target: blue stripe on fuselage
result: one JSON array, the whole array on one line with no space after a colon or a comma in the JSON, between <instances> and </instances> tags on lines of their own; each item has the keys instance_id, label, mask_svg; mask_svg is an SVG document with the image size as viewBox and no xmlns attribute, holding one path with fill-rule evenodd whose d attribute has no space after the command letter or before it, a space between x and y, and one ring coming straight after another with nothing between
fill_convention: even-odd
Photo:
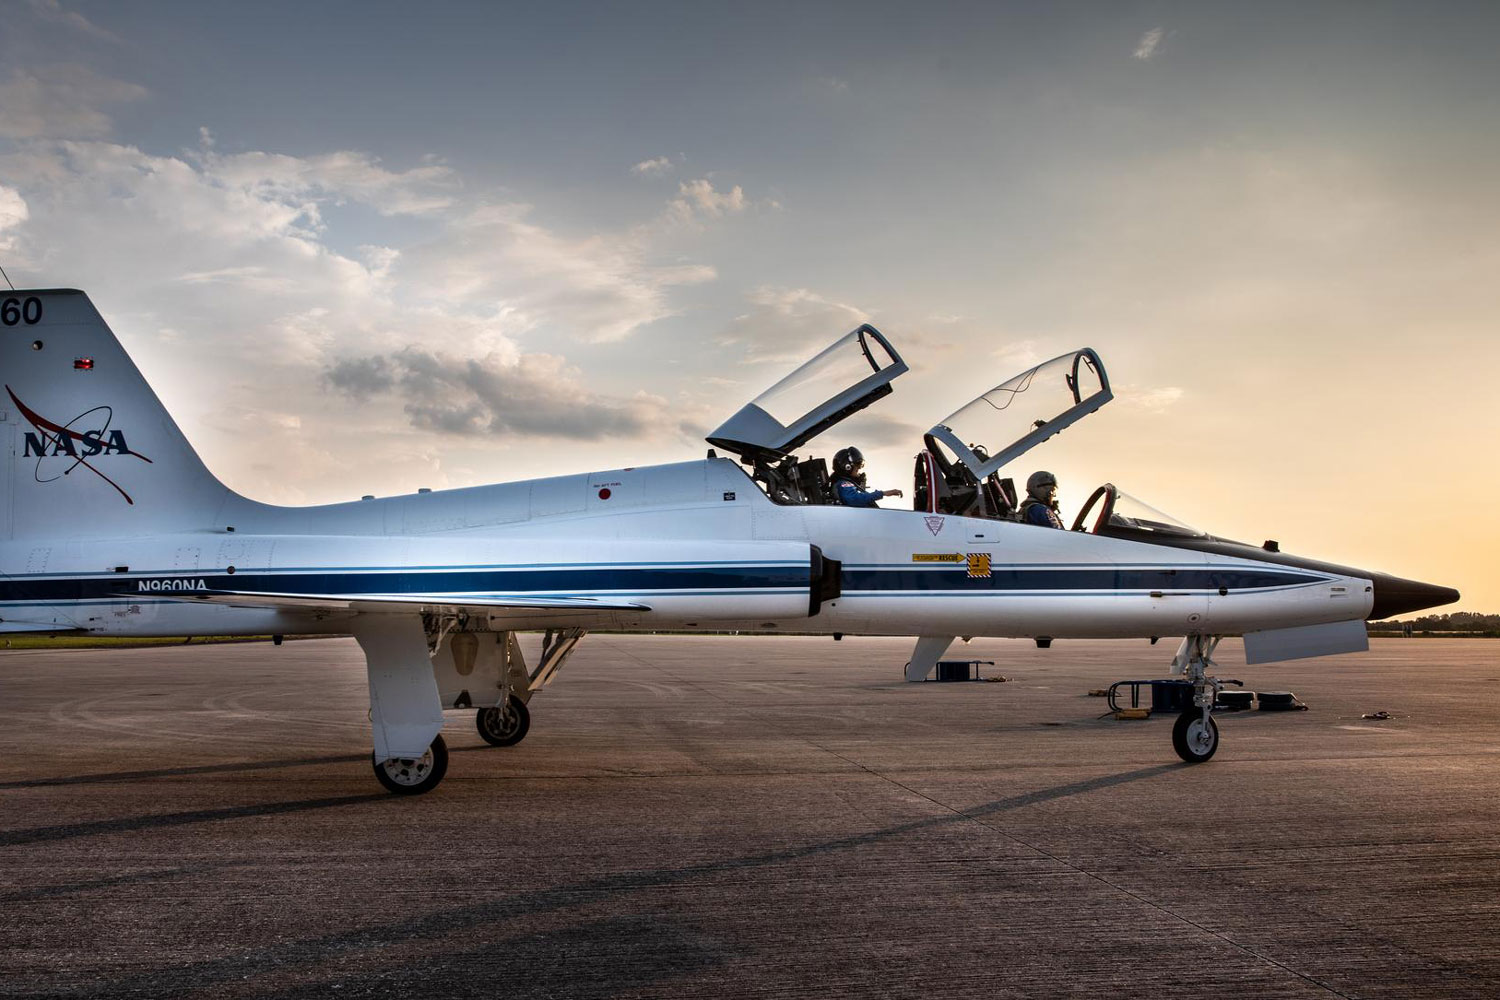
<instances>
[{"instance_id":1,"label":"blue stripe on fuselage","mask_svg":"<svg viewBox=\"0 0 1500 1000\"><path fill-rule=\"evenodd\" d=\"M712 592L722 594L805 590L809 585L807 565L767 565L679 567L615 567L398 572L380 571L309 572L293 570L209 574L184 572L143 575L11 579L0 581L0 602L75 601L138 596L143 599L178 592L191 595L200 580L204 591L226 590L335 595L457 593L500 595L631 594ZM1247 567L1079 567L995 566L988 577L969 577L965 565L937 568L854 566L845 566L841 583L845 592L1062 593L1218 592L1301 586L1331 580L1326 574ZM192 589L140 590L140 580L191 581Z\"/></svg>"}]
</instances>

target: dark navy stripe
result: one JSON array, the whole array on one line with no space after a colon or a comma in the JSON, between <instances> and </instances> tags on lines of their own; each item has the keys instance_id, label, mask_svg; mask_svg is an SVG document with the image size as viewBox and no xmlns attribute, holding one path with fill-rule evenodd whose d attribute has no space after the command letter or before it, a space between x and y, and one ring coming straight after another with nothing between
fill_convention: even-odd
<instances>
[{"instance_id":1,"label":"dark navy stripe","mask_svg":"<svg viewBox=\"0 0 1500 1000\"><path fill-rule=\"evenodd\" d=\"M908 590L1007 591L1204 591L1260 589L1323 582L1324 576L1278 570L1211 568L1190 569L1072 568L1026 569L997 566L988 577L968 577L965 565L937 571L916 569L885 571L846 570L843 575L844 591Z\"/></svg>"},{"instance_id":2,"label":"dark navy stripe","mask_svg":"<svg viewBox=\"0 0 1500 1000\"><path fill-rule=\"evenodd\" d=\"M132 574L90 579L40 579L0 581L0 601L62 601L113 597L122 595L147 597L180 591L139 590L140 580L203 582L206 591L223 590L323 594L405 594L442 593L531 594L625 590L635 592L711 589L753 591L780 589L806 590L810 584L808 565L774 567L713 567L690 569L599 569L585 570L405 573L266 573L206 574L186 572L147 577Z\"/></svg>"}]
</instances>

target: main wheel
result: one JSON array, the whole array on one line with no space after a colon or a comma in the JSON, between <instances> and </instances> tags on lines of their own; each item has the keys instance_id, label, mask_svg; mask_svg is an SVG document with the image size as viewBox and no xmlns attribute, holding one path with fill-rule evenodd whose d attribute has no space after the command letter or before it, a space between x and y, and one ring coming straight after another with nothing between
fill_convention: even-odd
<instances>
[{"instance_id":1,"label":"main wheel","mask_svg":"<svg viewBox=\"0 0 1500 1000\"><path fill-rule=\"evenodd\" d=\"M1208 760L1215 754L1219 740L1218 726L1211 716L1205 719L1201 709L1193 708L1181 714L1174 724L1172 737L1174 749L1181 759L1189 763L1200 763Z\"/></svg>"},{"instance_id":2,"label":"main wheel","mask_svg":"<svg viewBox=\"0 0 1500 1000\"><path fill-rule=\"evenodd\" d=\"M480 736L488 743L494 746L512 746L523 740L529 730L529 710L525 704L513 696L509 696L504 707L489 707L480 709L476 715L476 726Z\"/></svg>"},{"instance_id":3,"label":"main wheel","mask_svg":"<svg viewBox=\"0 0 1500 1000\"><path fill-rule=\"evenodd\" d=\"M373 760L373 769L378 780L389 792L402 795L413 795L422 794L437 786L445 774L448 763L448 752L443 738L439 733L421 758L396 758L385 760Z\"/></svg>"}]
</instances>

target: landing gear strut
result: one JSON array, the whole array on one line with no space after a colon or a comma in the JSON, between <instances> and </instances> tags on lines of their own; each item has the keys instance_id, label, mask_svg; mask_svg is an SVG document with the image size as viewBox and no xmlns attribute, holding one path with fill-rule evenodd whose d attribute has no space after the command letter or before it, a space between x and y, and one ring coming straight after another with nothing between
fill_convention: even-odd
<instances>
[{"instance_id":1,"label":"landing gear strut","mask_svg":"<svg viewBox=\"0 0 1500 1000\"><path fill-rule=\"evenodd\" d=\"M1174 749L1181 759L1188 763L1202 763L1212 758L1219 744L1218 727L1211 714L1222 684L1218 679L1207 675L1207 669L1215 665L1210 657L1220 641L1219 637L1199 636L1186 636L1173 660L1172 673L1183 673L1193 686L1193 706L1182 713L1174 724L1172 740Z\"/></svg>"}]
</instances>

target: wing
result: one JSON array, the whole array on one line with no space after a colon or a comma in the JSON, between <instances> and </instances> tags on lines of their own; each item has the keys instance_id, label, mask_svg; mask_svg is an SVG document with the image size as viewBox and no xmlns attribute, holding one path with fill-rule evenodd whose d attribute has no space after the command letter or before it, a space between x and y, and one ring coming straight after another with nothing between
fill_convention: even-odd
<instances>
[{"instance_id":1,"label":"wing","mask_svg":"<svg viewBox=\"0 0 1500 1000\"><path fill-rule=\"evenodd\" d=\"M651 610L649 605L634 602L577 597L458 593L330 594L214 590L154 595L184 602L213 603L245 608L296 610L318 613L404 613L468 611L501 618L508 612L518 617L557 616L561 618L580 618L599 617L615 612L638 612Z\"/></svg>"}]
</instances>

